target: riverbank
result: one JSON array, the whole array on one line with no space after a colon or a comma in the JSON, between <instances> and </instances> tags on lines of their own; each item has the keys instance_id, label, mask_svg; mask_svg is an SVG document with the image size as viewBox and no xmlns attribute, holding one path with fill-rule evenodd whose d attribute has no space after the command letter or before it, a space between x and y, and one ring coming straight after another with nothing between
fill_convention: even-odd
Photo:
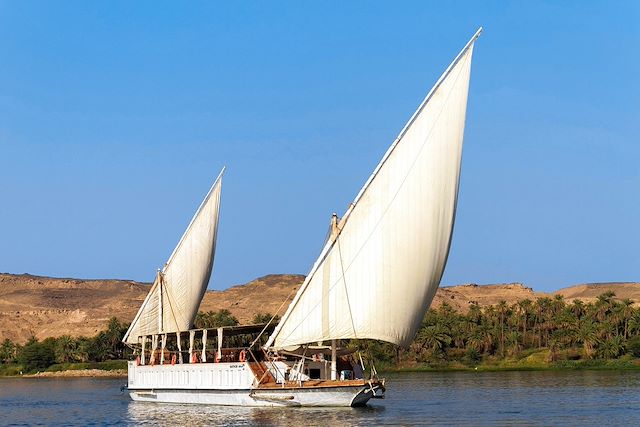
<instances>
[{"instance_id":1,"label":"riverbank","mask_svg":"<svg viewBox=\"0 0 640 427\"><path fill-rule=\"evenodd\" d=\"M387 368L380 370L380 374L389 373L434 372L485 372L530 371L568 371L577 370L612 371L616 370L623 371L629 371L640 370L640 365L636 364L617 363L587 364L575 363L573 364L564 364L544 366L516 365L508 365L504 366L496 365L480 365L472 367L468 366L440 366L436 367L430 366L403 367L397 368Z\"/></svg>"},{"instance_id":2,"label":"riverbank","mask_svg":"<svg viewBox=\"0 0 640 427\"><path fill-rule=\"evenodd\" d=\"M471 366L456 362L451 362L447 364L433 365L416 365L396 367L384 367L379 370L382 375L387 373L470 372L496 372L519 371L563 371L582 370L605 371L640 371L640 359L623 358L612 360L576 360L534 364L523 362L506 361L481 363ZM18 372L8 373L0 376L18 378L58 378L91 377L122 378L127 377L127 367L119 369L107 369L72 367L72 369L62 369L58 366L56 370L48 370L36 373L22 374Z\"/></svg>"},{"instance_id":3,"label":"riverbank","mask_svg":"<svg viewBox=\"0 0 640 427\"><path fill-rule=\"evenodd\" d=\"M24 370L23 366L16 364L0 364L0 377L14 377L27 378L50 377L126 377L127 373L127 360L111 360L113 361L96 362L55 364L41 371L31 372Z\"/></svg>"},{"instance_id":4,"label":"riverbank","mask_svg":"<svg viewBox=\"0 0 640 427\"><path fill-rule=\"evenodd\" d=\"M466 358L452 359L437 359L419 363L400 359L400 365L379 360L378 371L382 373L409 372L489 372L512 371L560 371L583 370L640 370L640 358L635 357L631 354L626 354L616 358L605 359L601 358L587 359L580 356L580 352L576 349L555 351L552 357L551 350L543 348L524 351L517 354L502 358L494 356L482 357L475 360L470 360ZM127 360L109 360L101 362L69 363L55 364L39 372L27 372L20 364L0 364L0 377L4 376L32 378L47 377L127 377Z\"/></svg>"},{"instance_id":5,"label":"riverbank","mask_svg":"<svg viewBox=\"0 0 640 427\"><path fill-rule=\"evenodd\" d=\"M120 378L127 377L127 371L122 369L112 370L88 369L83 369L79 370L70 370L50 372L49 371L41 372L34 374L21 375L20 377L27 378L36 378L47 377L45 378L58 377L97 377Z\"/></svg>"},{"instance_id":6,"label":"riverbank","mask_svg":"<svg viewBox=\"0 0 640 427\"><path fill-rule=\"evenodd\" d=\"M438 363L412 364L407 364L396 367L390 366L381 367L380 372L454 372L459 371L488 372L511 371L557 371L580 370L640 370L640 358L636 358L630 355L626 355L615 359L580 359L572 360L566 359L549 361L549 350L542 350L530 354L525 357L500 359L491 358L473 363L465 363L461 361L443 361Z\"/></svg>"}]
</instances>

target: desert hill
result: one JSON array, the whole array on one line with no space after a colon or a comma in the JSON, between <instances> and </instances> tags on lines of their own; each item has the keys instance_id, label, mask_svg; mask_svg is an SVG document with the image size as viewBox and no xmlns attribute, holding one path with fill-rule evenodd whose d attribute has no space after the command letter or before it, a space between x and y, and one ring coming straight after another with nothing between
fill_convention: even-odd
<instances>
[{"instance_id":1,"label":"desert hill","mask_svg":"<svg viewBox=\"0 0 640 427\"><path fill-rule=\"evenodd\" d=\"M439 307L444 301L458 311L462 312L466 312L470 304L476 303L482 307L496 304L503 300L510 304L512 304L520 300L527 299L534 300L539 297L549 296L551 295L540 292L534 292L532 288L519 283L512 283L508 284L492 284L486 285L468 284L453 286L441 286L435 296L431 307Z\"/></svg>"},{"instance_id":2,"label":"desert hill","mask_svg":"<svg viewBox=\"0 0 640 427\"><path fill-rule=\"evenodd\" d=\"M8 338L21 344L33 335L40 339L68 334L74 336L92 336L104 328L109 318L115 316L125 322L131 322L148 291L149 284L123 280L88 280L44 277L28 275L0 274L0 341ZM464 313L473 301L482 306L495 304L503 300L510 304L523 299L534 300L539 297L561 295L570 301L577 298L587 302L593 301L604 292L613 291L619 299L629 298L640 303L640 283L619 283L585 284L564 288L552 294L536 292L522 283L482 285L470 284L440 287L434 299L433 307L438 307L445 302ZM280 309L281 315L303 280L303 275L266 275L243 285L234 286L222 291L207 291L200 309L204 311L227 309L243 323L249 323L256 313L275 313Z\"/></svg>"},{"instance_id":3,"label":"desert hill","mask_svg":"<svg viewBox=\"0 0 640 427\"><path fill-rule=\"evenodd\" d=\"M285 311L306 276L300 275L283 275L268 275L254 280L244 285L234 286L223 291L208 291L205 295L200 308L203 311L227 309L242 323L250 323L256 313L269 313L273 314L279 311L281 316Z\"/></svg>"},{"instance_id":4,"label":"desert hill","mask_svg":"<svg viewBox=\"0 0 640 427\"><path fill-rule=\"evenodd\" d=\"M602 283L582 284L560 289L554 293L561 295L569 301L575 299L579 299L586 303L595 301L599 295L610 291L616 293L616 299L630 299L637 303L640 302L640 284L636 282L614 282L610 283Z\"/></svg>"},{"instance_id":5,"label":"desert hill","mask_svg":"<svg viewBox=\"0 0 640 427\"><path fill-rule=\"evenodd\" d=\"M148 293L151 284L122 280L87 280L34 276L26 274L18 275L0 273L0 341L8 338L15 342L24 343L31 335L41 339L51 336L69 335L74 336L92 336L104 328L108 320L114 316L125 322L131 321ZM257 312L275 313L288 296L290 300L305 277L300 275L268 275L245 284L232 287L223 291L207 291L200 308L205 311L227 308L243 323L249 323ZM281 311L286 310L286 303Z\"/></svg>"}]
</instances>

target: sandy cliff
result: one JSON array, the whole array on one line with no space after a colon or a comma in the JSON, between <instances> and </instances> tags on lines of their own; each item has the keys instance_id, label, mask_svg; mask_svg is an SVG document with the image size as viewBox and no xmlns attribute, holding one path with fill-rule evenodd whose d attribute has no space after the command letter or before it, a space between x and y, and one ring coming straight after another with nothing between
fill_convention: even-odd
<instances>
[{"instance_id":1,"label":"sandy cliff","mask_svg":"<svg viewBox=\"0 0 640 427\"><path fill-rule=\"evenodd\" d=\"M110 317L115 316L130 323L149 290L149 284L123 280L87 280L43 277L27 275L0 274L0 341L7 338L20 343L25 342L32 334L40 339L67 334L74 336L92 336L102 329ZM559 294L570 300L578 298L586 302L595 300L601 293L612 290L619 299L629 298L640 303L640 283L621 283L585 284L564 288L552 294L538 293L520 283L483 285L470 284L440 287L432 305L438 307L444 302L463 312L467 310L470 303L475 302L482 306L497 303L502 300L511 303L527 298L533 300L538 297ZM302 275L267 275L243 285L235 286L223 291L208 291L202 303L201 311L228 309L243 323L249 322L257 312L275 313L282 305L281 313L285 311L288 303L304 279Z\"/></svg>"}]
</instances>

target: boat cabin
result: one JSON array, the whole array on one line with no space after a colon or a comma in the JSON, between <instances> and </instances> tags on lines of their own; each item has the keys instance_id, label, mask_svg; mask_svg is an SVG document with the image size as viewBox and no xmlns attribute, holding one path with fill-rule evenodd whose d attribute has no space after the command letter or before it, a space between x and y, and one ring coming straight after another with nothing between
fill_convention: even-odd
<instances>
[{"instance_id":1,"label":"boat cabin","mask_svg":"<svg viewBox=\"0 0 640 427\"><path fill-rule=\"evenodd\" d=\"M136 362L140 365L154 365L192 363L225 363L249 361L250 357L246 349L253 344L262 345L261 339L274 330L275 325L257 324L258 325L235 326L228 326L215 328L195 329L180 332L138 336L138 346L133 346L135 351L140 353ZM260 352L253 352L253 357L259 361L265 356Z\"/></svg>"},{"instance_id":2,"label":"boat cabin","mask_svg":"<svg viewBox=\"0 0 640 427\"><path fill-rule=\"evenodd\" d=\"M275 329L275 325L259 324L242 326L228 326L215 328L195 329L181 332L138 336L138 345L133 347L137 356L136 365L141 366L212 363L242 363L247 362L258 378L260 383L284 383L294 381L325 380L334 379L347 380L360 379L364 377L362 361L357 361L350 349L332 347L331 342L326 345L302 346L292 351L280 351L274 355L267 354L262 348L266 339Z\"/></svg>"}]
</instances>

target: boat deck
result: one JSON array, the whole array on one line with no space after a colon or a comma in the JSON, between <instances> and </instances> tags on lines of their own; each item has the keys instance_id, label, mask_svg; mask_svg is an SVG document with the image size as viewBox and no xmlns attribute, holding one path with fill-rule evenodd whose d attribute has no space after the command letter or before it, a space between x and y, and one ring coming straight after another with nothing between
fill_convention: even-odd
<instances>
[{"instance_id":1,"label":"boat deck","mask_svg":"<svg viewBox=\"0 0 640 427\"><path fill-rule=\"evenodd\" d=\"M269 370L265 362L249 362L248 364L251 370L259 382L258 389L301 389L345 387L360 387L368 385L375 385L381 382L378 380L366 380L362 379L344 380L331 380L313 379L302 381L288 381L279 384Z\"/></svg>"}]
</instances>

